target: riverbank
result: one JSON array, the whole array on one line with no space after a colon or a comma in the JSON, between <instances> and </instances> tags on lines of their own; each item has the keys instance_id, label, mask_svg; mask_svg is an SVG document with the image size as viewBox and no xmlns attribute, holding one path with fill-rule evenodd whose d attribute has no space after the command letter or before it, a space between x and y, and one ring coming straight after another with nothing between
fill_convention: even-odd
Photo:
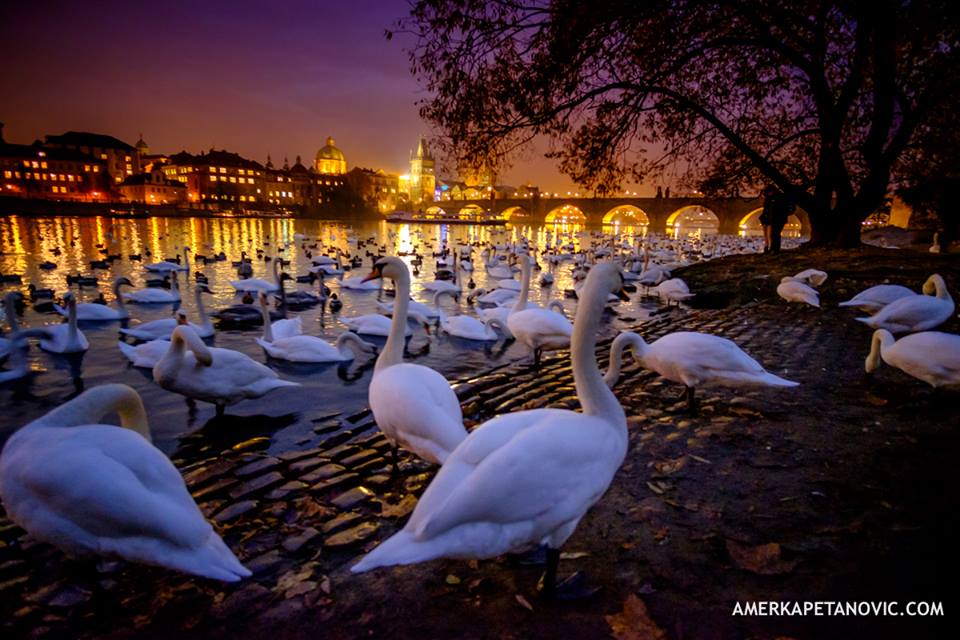
<instances>
[{"instance_id":1,"label":"riverbank","mask_svg":"<svg viewBox=\"0 0 960 640\"><path fill-rule=\"evenodd\" d=\"M534 589L541 568L495 560L480 562L440 561L352 576L348 569L357 557L402 526L434 470L405 456L400 483L389 479L385 442L366 411L346 416L315 411L313 434L302 451L268 456L271 433L258 421L224 431L215 422L183 440L173 457L200 505L255 576L236 585L224 585L149 568L116 564L108 574L93 574L45 545L32 543L5 520L0 525L0 625L13 636L55 637L354 638L366 637L497 638L617 637L622 638L822 638L931 636L935 618L769 618L732 616L737 601L942 601L948 616L957 608L951 589L956 564L954 471L956 394L933 394L922 384L886 366L869 378L862 371L871 332L835 303L883 279L918 287L933 269L943 274L954 293L960 280L958 259L866 248L848 254L808 248L776 256L735 256L688 268L681 274L710 308L665 311L637 328L649 341L674 330L701 330L731 338L771 371L802 383L798 389L736 393L724 390L702 392L699 414L687 416L677 387L629 365L615 391L626 409L631 432L630 451L608 494L587 515L567 545L561 572L582 569L602 591L590 601L573 604L541 602ZM567 353L548 358L539 374L514 363L459 382L457 390L471 425L502 412L538 407L577 408ZM786 304L773 293L779 277L810 267L826 270L831 277L822 287L823 310ZM958 332L960 325L955 317L942 330Z\"/></svg>"}]
</instances>

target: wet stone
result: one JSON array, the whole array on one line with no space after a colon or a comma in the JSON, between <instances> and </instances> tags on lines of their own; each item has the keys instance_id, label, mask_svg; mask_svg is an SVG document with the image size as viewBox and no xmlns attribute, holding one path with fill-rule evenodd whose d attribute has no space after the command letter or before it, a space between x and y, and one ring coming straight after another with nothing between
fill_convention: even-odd
<instances>
[{"instance_id":1,"label":"wet stone","mask_svg":"<svg viewBox=\"0 0 960 640\"><path fill-rule=\"evenodd\" d=\"M359 481L359 476L355 473L347 473L318 483L310 487L310 491L323 492L335 488L345 488Z\"/></svg>"},{"instance_id":2,"label":"wet stone","mask_svg":"<svg viewBox=\"0 0 960 640\"><path fill-rule=\"evenodd\" d=\"M360 521L362 517L358 512L348 512L340 515L324 524L322 530L324 534L334 533L350 526Z\"/></svg>"},{"instance_id":3,"label":"wet stone","mask_svg":"<svg viewBox=\"0 0 960 640\"><path fill-rule=\"evenodd\" d=\"M384 474L377 474L366 478L365 484L377 487L381 487L386 485L390 483L392 479L391 476Z\"/></svg>"},{"instance_id":4,"label":"wet stone","mask_svg":"<svg viewBox=\"0 0 960 640\"><path fill-rule=\"evenodd\" d=\"M322 422L313 427L313 433L320 434L331 433L341 428L342 424L339 420L333 420L335 421Z\"/></svg>"},{"instance_id":5,"label":"wet stone","mask_svg":"<svg viewBox=\"0 0 960 640\"><path fill-rule=\"evenodd\" d=\"M244 563L247 568L255 574L259 574L264 573L278 566L283 562L283 558L278 550L271 550Z\"/></svg>"},{"instance_id":6,"label":"wet stone","mask_svg":"<svg viewBox=\"0 0 960 640\"><path fill-rule=\"evenodd\" d=\"M241 477L255 475L261 472L272 470L279 466L280 462L277 458L267 457L247 464L235 470L234 475Z\"/></svg>"},{"instance_id":7,"label":"wet stone","mask_svg":"<svg viewBox=\"0 0 960 640\"><path fill-rule=\"evenodd\" d=\"M331 459L339 461L360 451L359 447L351 444L344 444L328 450L327 454Z\"/></svg>"},{"instance_id":8,"label":"wet stone","mask_svg":"<svg viewBox=\"0 0 960 640\"><path fill-rule=\"evenodd\" d=\"M327 421L338 416L343 413L340 411L334 411L321 414L311 418L311 422L316 423Z\"/></svg>"},{"instance_id":9,"label":"wet stone","mask_svg":"<svg viewBox=\"0 0 960 640\"><path fill-rule=\"evenodd\" d=\"M194 499L198 501L202 501L207 498L211 497L224 490L237 484L237 480L230 478L224 478L192 494Z\"/></svg>"},{"instance_id":10,"label":"wet stone","mask_svg":"<svg viewBox=\"0 0 960 640\"><path fill-rule=\"evenodd\" d=\"M301 477L301 480L307 483L314 483L343 473L346 469L343 465L329 463Z\"/></svg>"},{"instance_id":11,"label":"wet stone","mask_svg":"<svg viewBox=\"0 0 960 640\"><path fill-rule=\"evenodd\" d=\"M320 455L325 453L325 449L317 447L300 451L291 451L279 454L277 457L286 462L291 462L310 457L319 457Z\"/></svg>"},{"instance_id":12,"label":"wet stone","mask_svg":"<svg viewBox=\"0 0 960 640\"><path fill-rule=\"evenodd\" d=\"M259 604L267 601L271 594L269 590L261 585L253 582L231 593L211 608L212 615L218 618L229 619L248 615L257 609Z\"/></svg>"},{"instance_id":13,"label":"wet stone","mask_svg":"<svg viewBox=\"0 0 960 640\"><path fill-rule=\"evenodd\" d=\"M350 509L361 503L368 501L373 497L374 493L362 485L351 489L339 495L331 500L331 503L342 509Z\"/></svg>"},{"instance_id":14,"label":"wet stone","mask_svg":"<svg viewBox=\"0 0 960 640\"><path fill-rule=\"evenodd\" d=\"M312 527L308 527L299 534L283 541L282 545L285 550L291 553L294 553L298 551L305 545L320 535L319 531Z\"/></svg>"},{"instance_id":15,"label":"wet stone","mask_svg":"<svg viewBox=\"0 0 960 640\"><path fill-rule=\"evenodd\" d=\"M366 449L347 457L340 461L345 467L353 467L357 465L379 456L379 452L371 449Z\"/></svg>"},{"instance_id":16,"label":"wet stone","mask_svg":"<svg viewBox=\"0 0 960 640\"><path fill-rule=\"evenodd\" d=\"M362 473L372 470L379 470L387 468L388 464L384 458L378 455L377 457L358 465L352 467L355 472Z\"/></svg>"},{"instance_id":17,"label":"wet stone","mask_svg":"<svg viewBox=\"0 0 960 640\"><path fill-rule=\"evenodd\" d=\"M213 464L200 467L187 473L183 476L185 483L189 486L200 486L212 480L221 476L232 468L233 464L231 461L224 461Z\"/></svg>"},{"instance_id":18,"label":"wet stone","mask_svg":"<svg viewBox=\"0 0 960 640\"><path fill-rule=\"evenodd\" d=\"M283 481L284 477L278 472L274 471L247 482L230 492L231 498L238 499L249 495L266 488L270 487Z\"/></svg>"},{"instance_id":19,"label":"wet stone","mask_svg":"<svg viewBox=\"0 0 960 640\"><path fill-rule=\"evenodd\" d=\"M229 449L235 452L257 450L268 448L271 442L271 438L264 436L258 436L236 444Z\"/></svg>"},{"instance_id":20,"label":"wet stone","mask_svg":"<svg viewBox=\"0 0 960 640\"><path fill-rule=\"evenodd\" d=\"M274 489L266 494L265 498L269 500L280 500L288 496L290 493L303 490L309 485L299 481L290 481Z\"/></svg>"},{"instance_id":21,"label":"wet stone","mask_svg":"<svg viewBox=\"0 0 960 640\"><path fill-rule=\"evenodd\" d=\"M350 546L361 543L369 539L379 530L380 526L379 522L364 522L356 526L333 535L327 538L324 542L324 546L333 548Z\"/></svg>"},{"instance_id":22,"label":"wet stone","mask_svg":"<svg viewBox=\"0 0 960 640\"><path fill-rule=\"evenodd\" d=\"M53 607L71 607L86 602L91 598L91 591L83 589L75 585L69 585L60 591L46 603Z\"/></svg>"},{"instance_id":23,"label":"wet stone","mask_svg":"<svg viewBox=\"0 0 960 640\"><path fill-rule=\"evenodd\" d=\"M330 462L327 458L316 457L314 458L305 458L297 461L290 464L289 469L294 474L299 474L310 470L322 464Z\"/></svg>"},{"instance_id":24,"label":"wet stone","mask_svg":"<svg viewBox=\"0 0 960 640\"><path fill-rule=\"evenodd\" d=\"M247 500L232 504L221 511L214 516L214 520L219 523L224 523L233 520L256 507L258 503L256 500Z\"/></svg>"}]
</instances>

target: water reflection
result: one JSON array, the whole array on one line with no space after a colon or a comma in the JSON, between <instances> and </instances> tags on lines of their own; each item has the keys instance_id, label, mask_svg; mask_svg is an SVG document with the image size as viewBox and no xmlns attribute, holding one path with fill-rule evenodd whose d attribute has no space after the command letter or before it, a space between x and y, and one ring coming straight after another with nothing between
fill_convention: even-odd
<instances>
[{"instance_id":1,"label":"water reflection","mask_svg":"<svg viewBox=\"0 0 960 640\"><path fill-rule=\"evenodd\" d=\"M503 245L528 236L540 247L566 246L575 252L587 238L582 227L573 224L508 226L363 223L355 226L305 219L237 218L29 218L13 216L0 219L0 272L22 274L23 284L4 284L2 291L25 290L29 283L61 293L68 289L66 274L96 275L98 287L71 287L80 302L92 302L102 291L112 304L110 284L116 276L127 276L136 288L144 287L149 274L142 265L180 254L187 245L196 253L194 271L181 277L182 301L179 306L196 323L195 272L206 275L212 293L205 299L209 310L221 309L241 302L229 282L237 277L232 263L245 253L252 258L253 277L272 280L272 263L264 257L289 259L286 269L293 277L307 275L311 262L301 245L315 257L341 250L345 255L362 257L364 273L380 252L400 255L410 265L417 250L423 257L420 276L414 279L412 296L432 307L432 293L423 290L423 282L434 278L435 256L444 241L450 246ZM83 323L82 329L90 342L90 350L77 358L52 357L33 347L27 355L30 370L41 372L19 382L0 386L0 401L6 409L0 423L0 440L4 440L14 428L38 417L85 388L110 382L122 382L135 387L145 400L157 445L170 453L184 435L202 428L203 437L219 429L230 431L243 421L269 423L270 450L279 452L296 446L312 428L311 418L334 411L354 412L364 408L373 360L364 358L342 365L299 365L268 359L253 339L260 335L260 327L219 330L209 344L239 350L279 372L281 377L304 385L234 405L228 422L210 421L214 414L213 406L200 402L192 412L181 396L163 390L153 383L149 370L130 367L117 347L119 323ZM529 357L524 348L511 342L475 343L417 330L408 344L409 358L438 370L451 379L468 375L507 361ZM345 328L340 318L378 312L378 292L341 289L337 278L328 277L325 284L342 299L343 308L337 313L318 305L293 314L302 317L304 332L332 342ZM552 287L532 286L531 299L542 304L552 299L564 303L571 318L576 304L562 295L573 286L569 268L558 268ZM131 326L170 316L172 305L128 305ZM62 322L60 317L27 307L22 320L27 328ZM473 250L475 286L490 289L496 284L483 268L479 247ZM448 299L443 302L446 312L472 313L464 298L459 305ZM106 269L91 269L89 261L119 255ZM640 317L643 309L634 304L620 308L623 316ZM288 290L318 291L316 284L290 282ZM634 226L616 226L618 233L635 234ZM57 263L53 271L38 268L42 261ZM222 252L228 259L202 263ZM346 277L351 277L349 262L345 262ZM382 346L382 339L363 337Z\"/></svg>"}]
</instances>

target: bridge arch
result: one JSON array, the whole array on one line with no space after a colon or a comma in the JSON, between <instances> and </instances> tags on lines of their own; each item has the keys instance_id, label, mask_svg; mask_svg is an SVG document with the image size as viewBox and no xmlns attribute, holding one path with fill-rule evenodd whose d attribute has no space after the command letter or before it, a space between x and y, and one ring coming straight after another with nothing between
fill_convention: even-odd
<instances>
[{"instance_id":1,"label":"bridge arch","mask_svg":"<svg viewBox=\"0 0 960 640\"><path fill-rule=\"evenodd\" d=\"M638 226L649 226L651 220L647 213L638 207L631 205L618 205L607 212L602 219L602 224L613 224L617 223Z\"/></svg>"},{"instance_id":2,"label":"bridge arch","mask_svg":"<svg viewBox=\"0 0 960 640\"><path fill-rule=\"evenodd\" d=\"M573 205L566 204L557 207L548 212L545 218L545 222L549 224L553 223L570 224L587 224L587 216L581 209Z\"/></svg>"},{"instance_id":3,"label":"bridge arch","mask_svg":"<svg viewBox=\"0 0 960 640\"><path fill-rule=\"evenodd\" d=\"M500 217L508 221L514 220L526 222L531 218L530 213L526 208L519 206L511 206L501 212Z\"/></svg>"},{"instance_id":4,"label":"bridge arch","mask_svg":"<svg viewBox=\"0 0 960 640\"><path fill-rule=\"evenodd\" d=\"M485 216L485 209L477 204L469 204L460 209L457 216L462 219L479 219Z\"/></svg>"},{"instance_id":5,"label":"bridge arch","mask_svg":"<svg viewBox=\"0 0 960 640\"><path fill-rule=\"evenodd\" d=\"M442 207L436 206L431 206L424 210L424 214L429 217L442 217L448 214Z\"/></svg>"},{"instance_id":6,"label":"bridge arch","mask_svg":"<svg viewBox=\"0 0 960 640\"><path fill-rule=\"evenodd\" d=\"M740 220L738 226L738 231L740 236L761 236L763 232L759 217L762 212L762 208L757 208L744 215ZM793 238L800 237L802 228L802 222L799 216L795 214L791 214L788 218L782 233L783 237L789 237Z\"/></svg>"},{"instance_id":7,"label":"bridge arch","mask_svg":"<svg viewBox=\"0 0 960 640\"><path fill-rule=\"evenodd\" d=\"M712 234L718 233L721 224L720 217L710 209L701 205L687 205L673 212L666 220L666 232L677 237L682 233L696 232Z\"/></svg>"}]
</instances>

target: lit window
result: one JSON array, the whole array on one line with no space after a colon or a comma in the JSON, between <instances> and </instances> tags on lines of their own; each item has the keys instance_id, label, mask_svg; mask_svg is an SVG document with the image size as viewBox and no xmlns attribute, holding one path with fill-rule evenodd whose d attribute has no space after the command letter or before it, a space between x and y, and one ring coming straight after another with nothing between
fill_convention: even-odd
<instances>
[{"instance_id":1,"label":"lit window","mask_svg":"<svg viewBox=\"0 0 960 640\"><path fill-rule=\"evenodd\" d=\"M10 171L5 171L4 173L4 177L9 179L10 178L12 177L12 172Z\"/></svg>"},{"instance_id":2,"label":"lit window","mask_svg":"<svg viewBox=\"0 0 960 640\"><path fill-rule=\"evenodd\" d=\"M32 161L32 166L34 169L39 168L39 163L36 161Z\"/></svg>"},{"instance_id":3,"label":"lit window","mask_svg":"<svg viewBox=\"0 0 960 640\"><path fill-rule=\"evenodd\" d=\"M40 164L41 168L46 169L48 168L48 165L46 161L41 161Z\"/></svg>"},{"instance_id":4,"label":"lit window","mask_svg":"<svg viewBox=\"0 0 960 640\"><path fill-rule=\"evenodd\" d=\"M101 153L100 156L101 159L106 160L108 157L106 153Z\"/></svg>"},{"instance_id":5,"label":"lit window","mask_svg":"<svg viewBox=\"0 0 960 640\"><path fill-rule=\"evenodd\" d=\"M20 178L21 177L21 173L19 171L17 171L13 173L16 178Z\"/></svg>"},{"instance_id":6,"label":"lit window","mask_svg":"<svg viewBox=\"0 0 960 640\"><path fill-rule=\"evenodd\" d=\"M215 182L217 180L217 176L215 176L212 175L208 177L211 182Z\"/></svg>"},{"instance_id":7,"label":"lit window","mask_svg":"<svg viewBox=\"0 0 960 640\"><path fill-rule=\"evenodd\" d=\"M67 174L67 180L71 182L75 181L74 180L74 178L73 174Z\"/></svg>"},{"instance_id":8,"label":"lit window","mask_svg":"<svg viewBox=\"0 0 960 640\"><path fill-rule=\"evenodd\" d=\"M127 155L129 156L125 156L125 161L127 162L131 162L132 160L131 156Z\"/></svg>"},{"instance_id":9,"label":"lit window","mask_svg":"<svg viewBox=\"0 0 960 640\"><path fill-rule=\"evenodd\" d=\"M250 202L256 202L256 198L254 196L250 196L249 199Z\"/></svg>"},{"instance_id":10,"label":"lit window","mask_svg":"<svg viewBox=\"0 0 960 640\"><path fill-rule=\"evenodd\" d=\"M229 179L231 183L236 183L237 181L236 177L232 176L230 176L230 179Z\"/></svg>"},{"instance_id":11,"label":"lit window","mask_svg":"<svg viewBox=\"0 0 960 640\"><path fill-rule=\"evenodd\" d=\"M222 167L220 167L219 170L220 173L226 173L226 168Z\"/></svg>"},{"instance_id":12,"label":"lit window","mask_svg":"<svg viewBox=\"0 0 960 640\"><path fill-rule=\"evenodd\" d=\"M86 172L89 172L91 169L90 165L84 165L84 169L82 169Z\"/></svg>"},{"instance_id":13,"label":"lit window","mask_svg":"<svg viewBox=\"0 0 960 640\"><path fill-rule=\"evenodd\" d=\"M99 172L99 166L93 166L93 172L95 173Z\"/></svg>"},{"instance_id":14,"label":"lit window","mask_svg":"<svg viewBox=\"0 0 960 640\"><path fill-rule=\"evenodd\" d=\"M65 174L59 174L59 180L61 181L65 181L66 179L64 175Z\"/></svg>"}]
</instances>

